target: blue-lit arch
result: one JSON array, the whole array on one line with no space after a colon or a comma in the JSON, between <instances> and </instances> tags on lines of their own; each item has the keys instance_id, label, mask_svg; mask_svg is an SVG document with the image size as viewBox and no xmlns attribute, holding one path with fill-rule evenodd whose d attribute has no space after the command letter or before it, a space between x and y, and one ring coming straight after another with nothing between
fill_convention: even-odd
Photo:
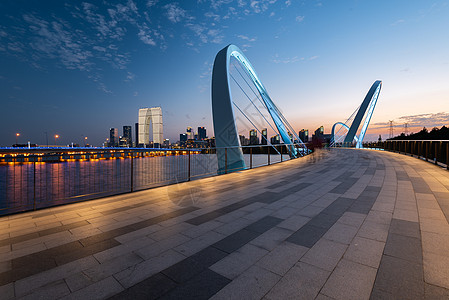
<instances>
[{"instance_id":1,"label":"blue-lit arch","mask_svg":"<svg viewBox=\"0 0 449 300\"><path fill-rule=\"evenodd\" d=\"M249 76L257 89L274 123L283 142L288 145L289 153L291 157L296 157L298 153L295 147L282 120L283 118L275 105L272 101L254 69L249 61L238 47L234 45L229 45L217 53L214 63L212 78L212 105L213 119L218 160L219 173L223 173L226 168L229 170L239 170L245 168L245 164L236 127L232 100L230 88L229 72L231 56L235 58ZM226 153L224 148L227 148Z\"/></svg>"},{"instance_id":2,"label":"blue-lit arch","mask_svg":"<svg viewBox=\"0 0 449 300\"><path fill-rule=\"evenodd\" d=\"M371 87L363 101L360 107L348 132L344 141L344 145L348 146L352 145L361 122L364 116L366 111L368 111L366 115L365 120L358 138L356 141L356 148L362 148L362 145L365 134L372 116L381 89L382 81L378 80L377 79Z\"/></svg>"}]
</instances>

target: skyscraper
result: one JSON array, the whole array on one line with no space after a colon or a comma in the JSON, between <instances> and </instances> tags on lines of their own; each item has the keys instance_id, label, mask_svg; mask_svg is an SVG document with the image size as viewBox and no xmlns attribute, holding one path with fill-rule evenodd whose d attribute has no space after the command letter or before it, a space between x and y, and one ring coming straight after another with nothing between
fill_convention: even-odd
<instances>
[{"instance_id":1,"label":"skyscraper","mask_svg":"<svg viewBox=\"0 0 449 300\"><path fill-rule=\"evenodd\" d=\"M299 133L298 135L299 137L302 141L302 142L307 143L308 141L308 137L309 135L308 130L304 129L302 129Z\"/></svg>"},{"instance_id":2,"label":"skyscraper","mask_svg":"<svg viewBox=\"0 0 449 300\"><path fill-rule=\"evenodd\" d=\"M198 127L198 140L205 140L206 138L206 128L204 127Z\"/></svg>"},{"instance_id":3,"label":"skyscraper","mask_svg":"<svg viewBox=\"0 0 449 300\"><path fill-rule=\"evenodd\" d=\"M265 129L262 129L262 133L261 142L262 145L267 145L267 140L268 142L267 137L268 139L267 134L267 128L263 128Z\"/></svg>"},{"instance_id":4,"label":"skyscraper","mask_svg":"<svg viewBox=\"0 0 449 300\"><path fill-rule=\"evenodd\" d=\"M250 145L257 145L259 144L259 140L257 136L257 130L253 129L249 131L250 139Z\"/></svg>"},{"instance_id":5,"label":"skyscraper","mask_svg":"<svg viewBox=\"0 0 449 300\"><path fill-rule=\"evenodd\" d=\"M130 126L123 126L123 138L125 139L128 146L132 146L132 127Z\"/></svg>"},{"instance_id":6,"label":"skyscraper","mask_svg":"<svg viewBox=\"0 0 449 300\"><path fill-rule=\"evenodd\" d=\"M138 141L139 133L139 123L137 123L139 122L135 123L135 138L136 136L135 145L133 146L138 147L139 143Z\"/></svg>"},{"instance_id":7,"label":"skyscraper","mask_svg":"<svg viewBox=\"0 0 449 300\"><path fill-rule=\"evenodd\" d=\"M116 128L110 128L110 139L109 146L112 147L117 147L118 145L119 140L118 133L118 129Z\"/></svg>"},{"instance_id":8,"label":"skyscraper","mask_svg":"<svg viewBox=\"0 0 449 300\"><path fill-rule=\"evenodd\" d=\"M186 130L187 138L187 139L192 140L194 140L194 132L190 126L189 127L188 126Z\"/></svg>"},{"instance_id":9,"label":"skyscraper","mask_svg":"<svg viewBox=\"0 0 449 300\"><path fill-rule=\"evenodd\" d=\"M138 143L141 144L146 144L144 145L150 144L149 135L149 131L150 123L152 127L153 141L154 147L159 147L163 142L163 132L162 111L161 107L154 107L148 108L139 109L139 128Z\"/></svg>"}]
</instances>

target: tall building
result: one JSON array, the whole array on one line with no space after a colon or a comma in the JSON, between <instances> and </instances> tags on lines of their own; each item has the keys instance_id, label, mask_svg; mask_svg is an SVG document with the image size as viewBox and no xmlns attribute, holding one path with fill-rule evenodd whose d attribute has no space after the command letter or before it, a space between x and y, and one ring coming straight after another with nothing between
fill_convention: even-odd
<instances>
[{"instance_id":1,"label":"tall building","mask_svg":"<svg viewBox=\"0 0 449 300\"><path fill-rule=\"evenodd\" d=\"M299 137L302 141L302 142L306 143L308 142L308 138L309 134L307 129L302 129L299 133L298 135Z\"/></svg>"},{"instance_id":2,"label":"tall building","mask_svg":"<svg viewBox=\"0 0 449 300\"><path fill-rule=\"evenodd\" d=\"M155 148L159 147L163 142L163 132L162 111L161 107L154 107L148 108L139 109L139 127L138 144L150 145L149 134L149 130L150 124L152 128L153 140L153 144Z\"/></svg>"},{"instance_id":3,"label":"tall building","mask_svg":"<svg viewBox=\"0 0 449 300\"><path fill-rule=\"evenodd\" d=\"M206 138L206 128L204 127L198 127L198 140L205 140Z\"/></svg>"},{"instance_id":4,"label":"tall building","mask_svg":"<svg viewBox=\"0 0 449 300\"><path fill-rule=\"evenodd\" d=\"M128 146L132 146L132 127L130 126L123 126L123 137L126 141L126 143Z\"/></svg>"},{"instance_id":5,"label":"tall building","mask_svg":"<svg viewBox=\"0 0 449 300\"><path fill-rule=\"evenodd\" d=\"M271 144L280 144L280 139L279 135L274 135L276 136L272 136L270 139Z\"/></svg>"},{"instance_id":6,"label":"tall building","mask_svg":"<svg viewBox=\"0 0 449 300\"><path fill-rule=\"evenodd\" d=\"M250 139L250 145L257 145L259 144L259 140L257 136L257 130L253 129L249 131Z\"/></svg>"},{"instance_id":7,"label":"tall building","mask_svg":"<svg viewBox=\"0 0 449 300\"><path fill-rule=\"evenodd\" d=\"M112 147L117 147L119 142L118 129L116 128L110 128L110 139L109 146Z\"/></svg>"},{"instance_id":8,"label":"tall building","mask_svg":"<svg viewBox=\"0 0 449 300\"><path fill-rule=\"evenodd\" d=\"M190 126L188 127L187 127L186 131L188 141L189 140L193 140L195 139L195 135L194 132Z\"/></svg>"},{"instance_id":9,"label":"tall building","mask_svg":"<svg viewBox=\"0 0 449 300\"><path fill-rule=\"evenodd\" d=\"M135 123L135 135L136 139L135 140L135 145L133 146L138 147L139 144L138 140L139 134L139 123L137 123L139 122Z\"/></svg>"},{"instance_id":10,"label":"tall building","mask_svg":"<svg viewBox=\"0 0 449 300\"><path fill-rule=\"evenodd\" d=\"M265 129L262 129L262 133L261 142L262 145L267 145L268 138L267 135L267 128L263 128Z\"/></svg>"},{"instance_id":11,"label":"tall building","mask_svg":"<svg viewBox=\"0 0 449 300\"><path fill-rule=\"evenodd\" d=\"M187 142L188 137L186 133L182 133L184 134L180 134L180 142L183 143Z\"/></svg>"}]
</instances>

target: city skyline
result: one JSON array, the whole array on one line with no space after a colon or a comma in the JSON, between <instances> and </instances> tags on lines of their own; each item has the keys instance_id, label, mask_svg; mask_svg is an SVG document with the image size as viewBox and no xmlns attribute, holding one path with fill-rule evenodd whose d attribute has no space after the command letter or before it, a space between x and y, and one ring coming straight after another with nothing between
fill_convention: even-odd
<instances>
[{"instance_id":1,"label":"city skyline","mask_svg":"<svg viewBox=\"0 0 449 300\"><path fill-rule=\"evenodd\" d=\"M164 137L174 141L186 126L208 128L208 136L213 136L210 96L211 67L216 53L227 44L234 43L242 49L251 61L273 99L297 132L304 127L311 132L323 124L327 133L335 122L345 120L357 108L373 81L380 79L384 85L365 140L377 139L379 133L385 140L389 131L389 120L395 120L395 134L400 134L408 122L408 132L416 132L423 128L449 124L448 54L449 42L446 31L449 8L446 2L418 3L408 1L365 3L350 1L335 3L328 1L211 1L188 2L128 1L122 4L101 4L46 1L35 3L26 1L0 2L2 18L0 22L0 95L4 107L1 120L0 146L15 144L17 132L19 143L31 142L42 144L58 135L57 144L84 143L87 136L89 144L100 145L108 136L106 130L136 123L138 108L162 105L165 125Z\"/></svg>"}]
</instances>

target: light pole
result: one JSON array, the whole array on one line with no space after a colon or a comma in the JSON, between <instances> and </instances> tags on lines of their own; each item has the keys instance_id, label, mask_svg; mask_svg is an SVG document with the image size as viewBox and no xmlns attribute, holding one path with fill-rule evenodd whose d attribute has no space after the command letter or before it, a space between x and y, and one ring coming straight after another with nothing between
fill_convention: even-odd
<instances>
[{"instance_id":1,"label":"light pole","mask_svg":"<svg viewBox=\"0 0 449 300\"><path fill-rule=\"evenodd\" d=\"M85 136L84 139L84 147L86 147L87 143L87 138L89 137Z\"/></svg>"},{"instance_id":2,"label":"light pole","mask_svg":"<svg viewBox=\"0 0 449 300\"><path fill-rule=\"evenodd\" d=\"M18 145L18 138L20 135L20 133L16 133L16 148Z\"/></svg>"},{"instance_id":3,"label":"light pole","mask_svg":"<svg viewBox=\"0 0 449 300\"><path fill-rule=\"evenodd\" d=\"M59 136L57 133L54 137L55 141L55 147L57 144L57 140L59 137Z\"/></svg>"}]
</instances>

